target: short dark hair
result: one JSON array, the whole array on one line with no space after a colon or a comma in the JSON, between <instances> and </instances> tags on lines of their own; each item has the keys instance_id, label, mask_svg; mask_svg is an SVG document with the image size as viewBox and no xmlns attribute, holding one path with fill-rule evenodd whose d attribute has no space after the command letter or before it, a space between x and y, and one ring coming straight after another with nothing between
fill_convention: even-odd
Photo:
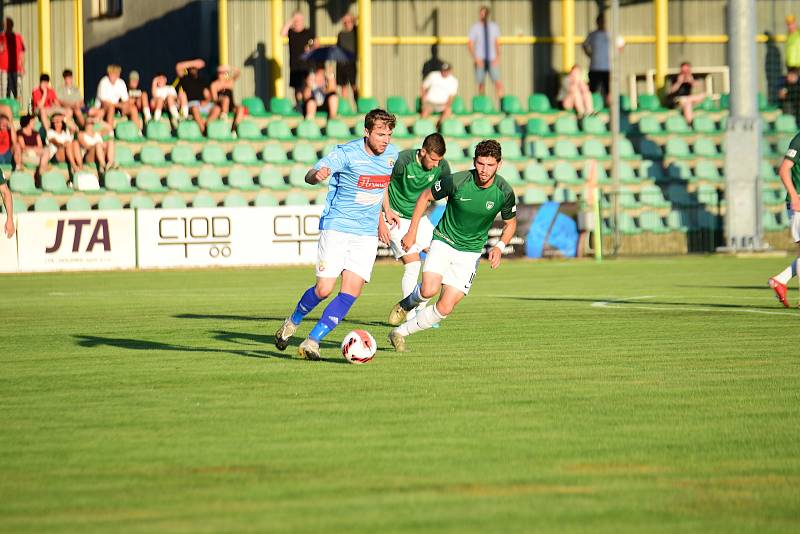
<instances>
[{"instance_id":1,"label":"short dark hair","mask_svg":"<svg viewBox=\"0 0 800 534\"><path fill-rule=\"evenodd\" d=\"M29 115L25 115L20 118L20 126L21 128L25 128L28 124L30 124L33 118L33 117Z\"/></svg>"},{"instance_id":2,"label":"short dark hair","mask_svg":"<svg viewBox=\"0 0 800 534\"><path fill-rule=\"evenodd\" d=\"M479 142L476 146L474 154L474 158L483 157L494 157L498 163L501 161L501 144L494 140L484 140Z\"/></svg>"},{"instance_id":3,"label":"short dark hair","mask_svg":"<svg viewBox=\"0 0 800 534\"><path fill-rule=\"evenodd\" d=\"M73 77L73 71L69 69L65 69L62 73L62 77L65 78L69 77Z\"/></svg>"},{"instance_id":4,"label":"short dark hair","mask_svg":"<svg viewBox=\"0 0 800 534\"><path fill-rule=\"evenodd\" d=\"M154 78L163 76L164 77L166 78L167 77L166 73L162 71L159 71L155 73Z\"/></svg>"},{"instance_id":5,"label":"short dark hair","mask_svg":"<svg viewBox=\"0 0 800 534\"><path fill-rule=\"evenodd\" d=\"M680 67L687 66L691 66L691 63L688 61L683 61L682 63L681 61Z\"/></svg>"},{"instance_id":6,"label":"short dark hair","mask_svg":"<svg viewBox=\"0 0 800 534\"><path fill-rule=\"evenodd\" d=\"M367 131L371 131L377 121L381 121L385 123L390 130L394 130L396 123L396 116L382 109L376 108L367 113L365 117L365 128Z\"/></svg>"},{"instance_id":7,"label":"short dark hair","mask_svg":"<svg viewBox=\"0 0 800 534\"><path fill-rule=\"evenodd\" d=\"M39 81L42 82L46 81L48 82L50 81L50 77L49 74L45 73L41 73Z\"/></svg>"},{"instance_id":8,"label":"short dark hair","mask_svg":"<svg viewBox=\"0 0 800 534\"><path fill-rule=\"evenodd\" d=\"M444 156L446 151L446 145L443 137L439 132L434 132L425 137L422 145L422 149L429 153L434 153L440 156Z\"/></svg>"}]
</instances>

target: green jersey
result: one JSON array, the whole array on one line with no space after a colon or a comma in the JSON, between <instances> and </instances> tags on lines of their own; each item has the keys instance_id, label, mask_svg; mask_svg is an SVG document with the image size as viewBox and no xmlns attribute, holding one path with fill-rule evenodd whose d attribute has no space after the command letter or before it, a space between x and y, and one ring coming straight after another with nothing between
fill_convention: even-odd
<instances>
[{"instance_id":1,"label":"green jersey","mask_svg":"<svg viewBox=\"0 0 800 534\"><path fill-rule=\"evenodd\" d=\"M415 205L422 191L430 187L431 183L442 177L450 175L451 171L449 165L445 159L440 160L438 166L426 171L418 161L416 149L401 151L394 165L388 189L388 193L391 207L400 217L410 219L413 213Z\"/></svg>"},{"instance_id":2,"label":"green jersey","mask_svg":"<svg viewBox=\"0 0 800 534\"><path fill-rule=\"evenodd\" d=\"M791 179L796 191L800 192L800 134L797 134L791 141L784 158L794 163L793 167L791 169ZM786 199L786 203L790 202L790 197L787 190Z\"/></svg>"},{"instance_id":3,"label":"green jersey","mask_svg":"<svg viewBox=\"0 0 800 534\"><path fill-rule=\"evenodd\" d=\"M496 174L492 185L483 189L476 184L476 170L459 172L443 178L433 184L431 191L436 200L448 197L444 214L434 230L433 238L444 242L459 251L481 252L488 238L488 233L498 212L504 221L516 217L516 198L512 187L500 176Z\"/></svg>"}]
</instances>

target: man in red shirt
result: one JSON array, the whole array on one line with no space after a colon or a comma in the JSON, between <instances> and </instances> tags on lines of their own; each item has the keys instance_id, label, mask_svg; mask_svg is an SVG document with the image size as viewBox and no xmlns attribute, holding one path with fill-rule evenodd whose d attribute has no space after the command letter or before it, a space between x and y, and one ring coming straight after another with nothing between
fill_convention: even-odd
<instances>
[{"instance_id":1,"label":"man in red shirt","mask_svg":"<svg viewBox=\"0 0 800 534\"><path fill-rule=\"evenodd\" d=\"M5 19L5 32L0 34L0 97L4 97L17 98L22 93L21 80L24 73L24 57L25 47L23 39L21 35L13 31L14 25L13 21L10 17Z\"/></svg>"},{"instance_id":2,"label":"man in red shirt","mask_svg":"<svg viewBox=\"0 0 800 534\"><path fill-rule=\"evenodd\" d=\"M15 157L16 133L13 128L13 125L10 118L10 112L8 115L4 112L0 114L0 164L7 164L14 163L16 167L18 161Z\"/></svg>"},{"instance_id":3,"label":"man in red shirt","mask_svg":"<svg viewBox=\"0 0 800 534\"><path fill-rule=\"evenodd\" d=\"M47 115L52 107L60 106L55 90L50 85L50 76L45 73L40 76L40 84L32 93L32 102L33 112L39 114L42 124L48 124Z\"/></svg>"}]
</instances>

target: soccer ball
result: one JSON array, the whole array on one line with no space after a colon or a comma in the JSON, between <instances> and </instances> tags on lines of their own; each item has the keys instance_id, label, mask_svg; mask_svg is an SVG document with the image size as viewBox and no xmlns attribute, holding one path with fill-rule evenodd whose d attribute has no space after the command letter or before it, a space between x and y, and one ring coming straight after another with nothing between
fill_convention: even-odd
<instances>
[{"instance_id":1,"label":"soccer ball","mask_svg":"<svg viewBox=\"0 0 800 534\"><path fill-rule=\"evenodd\" d=\"M351 363L356 364L363 364L369 362L374 356L377 349L377 345L373 336L368 332L364 330L355 330L348 333L342 342L342 353L345 359Z\"/></svg>"}]
</instances>

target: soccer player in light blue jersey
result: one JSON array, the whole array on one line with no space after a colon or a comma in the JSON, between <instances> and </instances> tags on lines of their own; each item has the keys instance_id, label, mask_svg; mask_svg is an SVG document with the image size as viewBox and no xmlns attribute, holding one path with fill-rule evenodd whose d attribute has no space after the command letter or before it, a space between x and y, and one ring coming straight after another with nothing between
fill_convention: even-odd
<instances>
[{"instance_id":1,"label":"soccer player in light blue jersey","mask_svg":"<svg viewBox=\"0 0 800 534\"><path fill-rule=\"evenodd\" d=\"M380 213L394 164L398 157L398 150L389 142L396 122L395 116L379 108L366 114L364 137L339 146L315 165L305 176L306 183L314 185L329 179L329 189L320 222L320 236L316 269L316 284L305 291L292 314L286 319L275 335L275 346L283 351L305 316L332 293L338 279L341 275L340 291L323 311L322 316L298 349L299 354L309 360L320 360L319 342L344 319L370 277L377 251L378 238L389 243L389 224L397 224L399 218L390 210L386 210L386 221Z\"/></svg>"}]
</instances>

